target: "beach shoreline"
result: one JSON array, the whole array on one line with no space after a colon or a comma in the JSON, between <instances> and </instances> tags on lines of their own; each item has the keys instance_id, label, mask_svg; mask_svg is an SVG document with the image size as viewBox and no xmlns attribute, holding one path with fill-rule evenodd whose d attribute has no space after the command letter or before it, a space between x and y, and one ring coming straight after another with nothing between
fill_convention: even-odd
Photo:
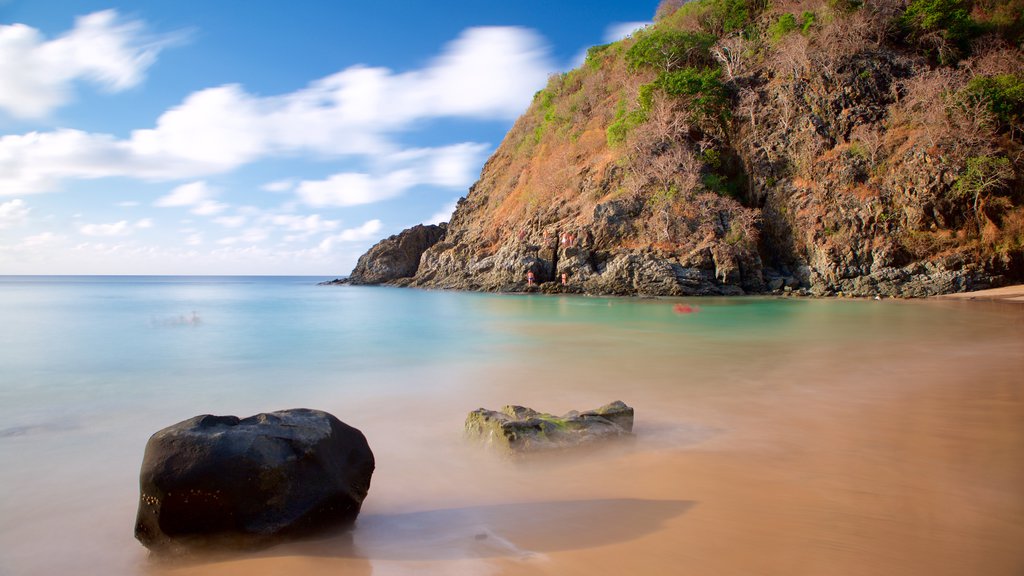
<instances>
[{"instance_id":1,"label":"beach shoreline","mask_svg":"<svg viewBox=\"0 0 1024 576\"><path fill-rule=\"evenodd\" d=\"M940 299L967 300L990 301L1001 301L1019 303L1024 304L1024 284L1014 285L971 292L954 293L933 297Z\"/></svg>"}]
</instances>

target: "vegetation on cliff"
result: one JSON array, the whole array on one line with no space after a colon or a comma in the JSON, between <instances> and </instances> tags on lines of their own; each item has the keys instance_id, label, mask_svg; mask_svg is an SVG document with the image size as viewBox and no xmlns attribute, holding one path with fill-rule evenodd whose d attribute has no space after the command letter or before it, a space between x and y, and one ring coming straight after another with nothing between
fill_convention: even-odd
<instances>
[{"instance_id":1,"label":"vegetation on cliff","mask_svg":"<svg viewBox=\"0 0 1024 576\"><path fill-rule=\"evenodd\" d=\"M565 290L621 294L726 294L802 288L817 293L921 295L985 287L1024 278L1024 0L695 0L688 2L665 0L658 9L656 23L619 42L591 48L581 68L553 76L486 165L480 179L457 208L444 238L426 250L414 276L393 281L416 285L493 290L524 290L528 270L540 281L567 279Z\"/></svg>"}]
</instances>

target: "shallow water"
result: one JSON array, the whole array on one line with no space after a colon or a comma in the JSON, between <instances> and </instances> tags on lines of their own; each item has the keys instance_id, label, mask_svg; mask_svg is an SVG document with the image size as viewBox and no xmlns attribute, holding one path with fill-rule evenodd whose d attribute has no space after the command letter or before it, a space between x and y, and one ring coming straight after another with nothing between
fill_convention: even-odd
<instances>
[{"instance_id":1,"label":"shallow water","mask_svg":"<svg viewBox=\"0 0 1024 576\"><path fill-rule=\"evenodd\" d=\"M1024 306L963 302L794 301L771 299L702 299L697 314L673 314L674 301L486 295L375 288L319 287L309 278L4 278L0 285L0 574L445 574L1024 574ZM132 536L142 449L151 432L199 413L246 414L298 406L326 409L365 432L379 462L363 512L352 532L249 554L165 564L151 561ZM461 424L468 410L517 403L555 413L589 408L621 398L637 409L636 440L582 453L509 460L462 441Z\"/></svg>"}]
</instances>

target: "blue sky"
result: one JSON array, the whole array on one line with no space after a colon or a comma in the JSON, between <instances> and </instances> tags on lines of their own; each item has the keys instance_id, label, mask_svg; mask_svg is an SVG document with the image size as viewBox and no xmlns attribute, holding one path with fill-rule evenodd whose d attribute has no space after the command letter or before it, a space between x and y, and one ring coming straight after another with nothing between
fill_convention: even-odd
<instances>
[{"instance_id":1,"label":"blue sky","mask_svg":"<svg viewBox=\"0 0 1024 576\"><path fill-rule=\"evenodd\" d=\"M0 274L348 274L358 256L376 241L417 223L447 220L456 201L478 177L482 165L550 73L572 68L586 47L619 38L651 18L658 2L617 1L403 2L138 1L126 3L79 0L0 0Z\"/></svg>"}]
</instances>

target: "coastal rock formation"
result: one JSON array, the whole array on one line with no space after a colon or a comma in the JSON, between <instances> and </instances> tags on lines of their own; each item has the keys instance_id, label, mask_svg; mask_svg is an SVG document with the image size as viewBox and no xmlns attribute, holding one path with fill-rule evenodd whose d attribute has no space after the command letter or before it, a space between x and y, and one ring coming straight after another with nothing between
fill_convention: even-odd
<instances>
[{"instance_id":1,"label":"coastal rock formation","mask_svg":"<svg viewBox=\"0 0 1024 576\"><path fill-rule=\"evenodd\" d=\"M417 225L385 239L376 244L365 254L359 258L353 271L343 282L357 285L387 283L414 276L417 272L422 254L445 236L447 224L439 225Z\"/></svg>"},{"instance_id":2,"label":"coastal rock formation","mask_svg":"<svg viewBox=\"0 0 1024 576\"><path fill-rule=\"evenodd\" d=\"M561 417L539 412L526 407L510 405L503 407L500 412L480 408L468 414L464 428L467 436L495 447L515 453L565 448L607 439L624 437L632 434L634 410L619 400L596 409L583 412L572 411Z\"/></svg>"},{"instance_id":3,"label":"coastal rock formation","mask_svg":"<svg viewBox=\"0 0 1024 576\"><path fill-rule=\"evenodd\" d=\"M689 295L777 293L919 296L979 289L1024 280L1024 50L1024 27L1005 14L1020 14L1014 0L994 0L983 7L958 0L936 4L924 0L804 1L797 4L736 0L664 1L656 23L619 42L592 48L581 68L552 77L483 168L482 175L457 206L443 238L425 249L409 276L367 273L375 264L414 254L394 245L375 246L352 272L358 282L488 291L532 291L635 295Z\"/></svg>"},{"instance_id":4,"label":"coastal rock formation","mask_svg":"<svg viewBox=\"0 0 1024 576\"><path fill-rule=\"evenodd\" d=\"M153 551L167 553L210 548L253 548L353 523L366 496L374 466L374 457L362 433L327 413L308 409L291 409L247 417L201 415L160 430L147 443L140 476L140 499L135 530L136 538Z\"/></svg>"}]
</instances>

